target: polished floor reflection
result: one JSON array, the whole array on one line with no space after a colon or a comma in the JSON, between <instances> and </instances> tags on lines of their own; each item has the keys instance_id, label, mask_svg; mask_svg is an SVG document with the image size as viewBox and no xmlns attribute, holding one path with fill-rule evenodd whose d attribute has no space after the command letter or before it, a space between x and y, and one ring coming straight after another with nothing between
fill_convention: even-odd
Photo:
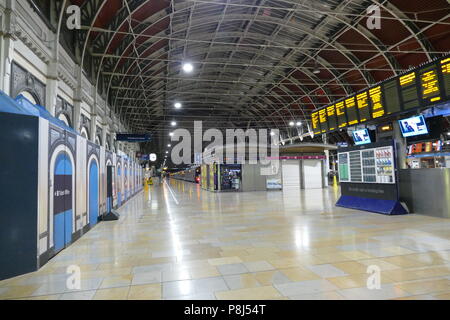
<instances>
[{"instance_id":1,"label":"polished floor reflection","mask_svg":"<svg viewBox=\"0 0 450 320\"><path fill-rule=\"evenodd\" d=\"M119 221L101 223L37 272L0 282L0 299L450 299L450 220L417 215L388 216L333 207L339 193L337 189L299 191L294 189L281 192L213 193L201 190L198 185L177 181L151 186L150 191L138 195L119 210L121 217ZM79 266L81 273L80 289L68 289L67 267ZM381 274L368 273L368 268ZM381 287L376 288L378 278Z\"/></svg>"}]
</instances>

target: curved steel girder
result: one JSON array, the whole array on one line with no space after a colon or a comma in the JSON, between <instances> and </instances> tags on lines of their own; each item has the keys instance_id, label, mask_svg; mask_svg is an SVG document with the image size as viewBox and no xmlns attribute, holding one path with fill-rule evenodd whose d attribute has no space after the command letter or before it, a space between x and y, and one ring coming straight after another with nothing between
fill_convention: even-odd
<instances>
[{"instance_id":1,"label":"curved steel girder","mask_svg":"<svg viewBox=\"0 0 450 320\"><path fill-rule=\"evenodd\" d=\"M396 6L386 0L383 4L376 0L374 0L375 3L384 9L399 20L399 21L414 37L421 47L423 52L426 56L429 61L437 55L430 55L429 51L434 51L434 49L430 42L423 36L419 37L418 34L420 34L420 28L415 24L411 21L405 21L404 19L410 19L406 15L399 10Z\"/></svg>"},{"instance_id":2,"label":"curved steel girder","mask_svg":"<svg viewBox=\"0 0 450 320\"><path fill-rule=\"evenodd\" d=\"M215 52L228 52L228 49L225 47L216 47L212 49L204 48L200 49L196 54L204 54L209 50ZM313 75L308 69L300 71L307 76L318 86L320 86L320 84ZM293 77L286 80L295 84L298 88L304 92L306 92L305 88ZM328 62L325 60L320 58L319 61L330 73L337 77L333 70L328 68ZM253 53L257 53L259 50L252 48L243 48L239 51ZM280 60L287 65L286 68L293 69L297 69L295 65L289 64L292 62L288 61ZM265 72L269 71L273 71L273 73L277 73L268 67L266 68L261 68ZM129 73L131 68L127 70L123 70L121 73L125 74ZM345 85L337 81L337 82L345 91ZM278 76L285 76L285 74L279 73ZM327 97L331 103L332 100L327 95ZM255 78L260 78L261 76L259 75ZM323 80L317 79L321 82ZM123 78L121 82L123 84ZM132 68L133 64L130 65ZM272 59L269 55L268 57Z\"/></svg>"},{"instance_id":3,"label":"curved steel girder","mask_svg":"<svg viewBox=\"0 0 450 320\"><path fill-rule=\"evenodd\" d=\"M292 81L292 80L291 78L290 82L295 82L298 84L296 85L300 87L298 88L303 91L301 92L305 92L305 90L301 88L301 85L295 80L296 81ZM129 71L130 70L128 70L123 72L125 72L126 75ZM116 94L116 102L117 100L118 91ZM311 101L311 103L314 103L314 101ZM292 97L292 101L294 98L295 97ZM132 67L132 66L133 65L129 66ZM280 74L281 76L283 75L281 74ZM293 65L292 67L294 67ZM123 81L122 82L123 84ZM290 92L290 89L289 90Z\"/></svg>"},{"instance_id":4,"label":"curved steel girder","mask_svg":"<svg viewBox=\"0 0 450 320\"><path fill-rule=\"evenodd\" d=\"M311 102L314 104L314 101ZM334 73L332 72L331 72L332 74ZM106 91L109 92L109 91L110 90ZM303 90L302 90L303 92L305 91ZM330 101L329 97L328 98ZM247 20L246 18L245 20ZM113 38L113 37L112 36L112 38ZM103 60L103 57L102 58ZM365 77L364 78L365 80ZM312 77L312 79L313 79L313 78ZM111 82L110 83L111 85ZM347 90L346 89L346 91L347 91Z\"/></svg>"},{"instance_id":5,"label":"curved steel girder","mask_svg":"<svg viewBox=\"0 0 450 320\"><path fill-rule=\"evenodd\" d=\"M295 100L295 98L290 94L291 90L291 89L288 88L283 86L279 86L280 90L284 91L291 99L291 101ZM294 78L292 78L291 80L290 78L290 83L297 86L300 91L305 92L300 83ZM311 103L314 104L316 103L311 99ZM116 92L116 97L117 99L118 92ZM283 74L278 74L281 76L283 76ZM150 85L145 86L148 88L149 86ZM286 103L288 102L284 101L282 102ZM274 91L274 93L279 94ZM273 109L276 110L276 108ZM302 110L301 110L302 112L304 111ZM154 81L157 82L159 81ZM292 116L294 116L293 114Z\"/></svg>"},{"instance_id":6,"label":"curved steel girder","mask_svg":"<svg viewBox=\"0 0 450 320\"><path fill-rule=\"evenodd\" d=\"M287 24L287 28L288 27L300 30L308 34L312 37L317 39L327 44L336 49L345 49L344 47L338 44L336 46L329 43L327 39L322 38L313 33L313 31L307 29L302 27L296 23L291 23ZM227 17L226 21L240 20L241 22L242 20L246 21L253 17L256 18L253 20L261 22L266 23L269 16L262 20L257 16L245 14L246 15L232 15ZM354 56L350 55L346 53L341 53L356 67L355 61L359 60ZM282 24L283 20L282 19L270 17L271 22L275 24ZM206 20L194 25L196 26L203 23L207 24L208 23L215 23L215 21L205 21L209 19L199 19L202 20ZM367 84L369 84L363 72L360 71ZM348 90L345 91L348 93ZM157 23L159 22L154 22ZM103 61L103 56L102 59Z\"/></svg>"},{"instance_id":7,"label":"curved steel girder","mask_svg":"<svg viewBox=\"0 0 450 320\"><path fill-rule=\"evenodd\" d=\"M448 19L448 15L443 17L434 23L425 27L421 30L421 33L423 33L435 25L447 19ZM403 42L408 40L414 37L414 35L410 35L410 36L403 39L398 43L391 45L386 49L386 51L396 47L399 43L403 43ZM367 63L378 56L380 56L380 53L379 53L374 56L362 62L361 65L363 65ZM296 100L296 102L305 97L303 96ZM329 83L328 81L325 85ZM342 73L345 74L346 74L346 72Z\"/></svg>"}]
</instances>

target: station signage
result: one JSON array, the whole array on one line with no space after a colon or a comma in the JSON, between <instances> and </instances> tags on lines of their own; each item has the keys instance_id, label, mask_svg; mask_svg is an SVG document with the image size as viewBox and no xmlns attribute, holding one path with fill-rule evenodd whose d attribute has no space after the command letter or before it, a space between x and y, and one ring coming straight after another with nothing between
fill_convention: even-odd
<instances>
[{"instance_id":1,"label":"station signage","mask_svg":"<svg viewBox=\"0 0 450 320\"><path fill-rule=\"evenodd\" d=\"M448 56L427 64L396 77L394 77L372 87L368 88L325 107L318 109L311 113L312 130L315 135L319 135L374 120L381 120L388 116L405 112L432 107L439 103L450 100L450 57Z\"/></svg>"},{"instance_id":2,"label":"station signage","mask_svg":"<svg viewBox=\"0 0 450 320\"><path fill-rule=\"evenodd\" d=\"M130 142L146 142L151 141L151 136L148 134L133 134L123 133L119 133L117 134L116 135L116 139L117 141Z\"/></svg>"}]
</instances>

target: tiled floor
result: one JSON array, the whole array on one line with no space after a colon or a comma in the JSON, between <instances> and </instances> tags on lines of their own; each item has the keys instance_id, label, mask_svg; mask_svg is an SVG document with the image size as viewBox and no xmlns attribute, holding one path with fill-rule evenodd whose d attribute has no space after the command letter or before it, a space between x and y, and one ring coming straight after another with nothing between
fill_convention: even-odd
<instances>
[{"instance_id":1,"label":"tiled floor","mask_svg":"<svg viewBox=\"0 0 450 320\"><path fill-rule=\"evenodd\" d=\"M235 193L216 194L200 190L198 185L173 181L168 185L154 185L149 192L138 195L119 210L121 217L118 222L103 222L53 259L38 272L0 282L0 299L450 299L450 221L421 215L388 216L333 207L339 192L335 189L302 191ZM67 290L67 268L70 264L81 267L81 290ZM380 269L381 289L367 290L368 276L367 269L374 266Z\"/></svg>"}]
</instances>

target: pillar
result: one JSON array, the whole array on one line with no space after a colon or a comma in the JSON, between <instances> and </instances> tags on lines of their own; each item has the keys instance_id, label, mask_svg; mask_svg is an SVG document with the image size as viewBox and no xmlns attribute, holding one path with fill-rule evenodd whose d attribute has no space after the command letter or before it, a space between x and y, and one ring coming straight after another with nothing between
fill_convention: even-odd
<instances>
[{"instance_id":1,"label":"pillar","mask_svg":"<svg viewBox=\"0 0 450 320\"><path fill-rule=\"evenodd\" d=\"M14 50L14 42L15 38L14 33L14 26L16 25L15 8L15 0L7 0L0 3L0 90L4 91L8 95L10 94L11 70L11 66L13 58Z\"/></svg>"},{"instance_id":2,"label":"pillar","mask_svg":"<svg viewBox=\"0 0 450 320\"><path fill-rule=\"evenodd\" d=\"M403 137L398 121L394 121L393 124L393 136L396 144L397 154L397 164L399 169L407 169L406 160L406 153L407 147L406 138Z\"/></svg>"}]
</instances>

